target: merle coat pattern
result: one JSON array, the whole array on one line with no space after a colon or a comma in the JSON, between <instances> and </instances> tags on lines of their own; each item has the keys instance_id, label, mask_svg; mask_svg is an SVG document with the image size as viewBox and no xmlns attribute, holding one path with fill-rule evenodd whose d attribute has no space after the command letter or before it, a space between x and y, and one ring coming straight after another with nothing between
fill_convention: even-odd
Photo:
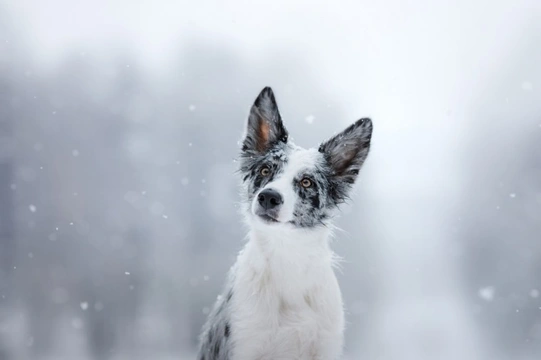
<instances>
[{"instance_id":1,"label":"merle coat pattern","mask_svg":"<svg viewBox=\"0 0 541 360\"><path fill-rule=\"evenodd\" d=\"M251 109L241 150L239 171L241 175L243 208L250 230L248 242L230 272L223 294L219 296L202 331L198 360L309 359L336 359L341 355L344 321L341 296L333 270L335 256L329 246L333 218L339 205L345 201L369 152L373 123L367 118L359 120L315 149L302 149L291 142L283 122L272 90L267 87L260 93Z\"/></svg>"}]
</instances>

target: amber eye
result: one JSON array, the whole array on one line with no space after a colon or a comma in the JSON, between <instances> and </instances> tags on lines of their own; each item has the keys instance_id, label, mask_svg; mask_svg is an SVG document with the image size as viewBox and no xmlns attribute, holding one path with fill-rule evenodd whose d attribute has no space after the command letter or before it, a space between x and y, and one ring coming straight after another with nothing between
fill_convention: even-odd
<instances>
[{"instance_id":1,"label":"amber eye","mask_svg":"<svg viewBox=\"0 0 541 360\"><path fill-rule=\"evenodd\" d=\"M312 186L312 182L311 180L307 178L303 178L300 183L302 187L307 188L311 187Z\"/></svg>"},{"instance_id":2,"label":"amber eye","mask_svg":"<svg viewBox=\"0 0 541 360\"><path fill-rule=\"evenodd\" d=\"M260 169L260 174L265 177L270 175L270 170L269 168L265 166Z\"/></svg>"}]
</instances>

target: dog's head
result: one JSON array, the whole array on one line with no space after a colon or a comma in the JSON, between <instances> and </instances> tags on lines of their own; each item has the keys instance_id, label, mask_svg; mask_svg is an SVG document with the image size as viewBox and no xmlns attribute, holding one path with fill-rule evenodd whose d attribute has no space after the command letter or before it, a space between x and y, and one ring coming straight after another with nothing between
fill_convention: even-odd
<instances>
[{"instance_id":1,"label":"dog's head","mask_svg":"<svg viewBox=\"0 0 541 360\"><path fill-rule=\"evenodd\" d=\"M284 225L299 228L310 228L326 225L336 209L346 198L369 152L372 129L372 122L369 118L360 119L340 133L321 144L318 149L303 149L293 144L288 138L288 132L284 126L271 88L267 87L260 93L251 109L242 146L240 166L243 182L244 197L249 218L261 224L272 226Z\"/></svg>"}]
</instances>

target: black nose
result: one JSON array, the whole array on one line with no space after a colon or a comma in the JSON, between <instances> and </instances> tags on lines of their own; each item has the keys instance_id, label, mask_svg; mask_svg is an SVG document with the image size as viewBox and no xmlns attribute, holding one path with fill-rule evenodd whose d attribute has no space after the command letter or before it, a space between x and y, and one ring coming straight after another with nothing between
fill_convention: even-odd
<instances>
[{"instance_id":1,"label":"black nose","mask_svg":"<svg viewBox=\"0 0 541 360\"><path fill-rule=\"evenodd\" d=\"M266 210L269 210L274 208L283 203L283 201L282 197L277 191L270 189L264 189L258 196L258 201L261 206Z\"/></svg>"}]
</instances>

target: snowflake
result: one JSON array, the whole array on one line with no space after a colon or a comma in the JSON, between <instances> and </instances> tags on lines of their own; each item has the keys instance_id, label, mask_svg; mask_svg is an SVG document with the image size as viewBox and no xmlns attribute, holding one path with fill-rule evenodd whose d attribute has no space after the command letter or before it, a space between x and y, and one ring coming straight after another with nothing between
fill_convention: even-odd
<instances>
[{"instance_id":1,"label":"snowflake","mask_svg":"<svg viewBox=\"0 0 541 360\"><path fill-rule=\"evenodd\" d=\"M494 287L490 286L489 286L479 289L478 294L483 300L488 301L492 301L494 298L495 291Z\"/></svg>"}]
</instances>

